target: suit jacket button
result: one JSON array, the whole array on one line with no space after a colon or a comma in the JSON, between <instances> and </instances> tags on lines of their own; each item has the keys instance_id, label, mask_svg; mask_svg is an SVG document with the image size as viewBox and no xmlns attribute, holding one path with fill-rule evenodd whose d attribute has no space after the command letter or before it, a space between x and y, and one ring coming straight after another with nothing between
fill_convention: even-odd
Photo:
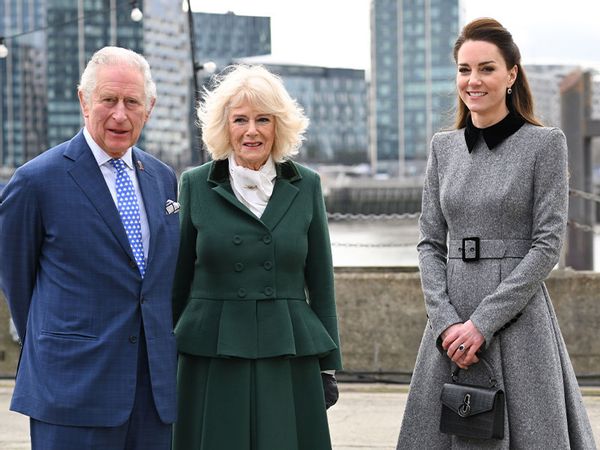
<instances>
[{"instance_id":1,"label":"suit jacket button","mask_svg":"<svg viewBox=\"0 0 600 450\"><path fill-rule=\"evenodd\" d=\"M267 270L267 271L272 269L273 265L274 264L270 261L265 261L263 264L264 269Z\"/></svg>"},{"instance_id":2,"label":"suit jacket button","mask_svg":"<svg viewBox=\"0 0 600 450\"><path fill-rule=\"evenodd\" d=\"M274 292L273 288L271 287L265 287L264 292L265 295L268 296L272 296Z\"/></svg>"},{"instance_id":3,"label":"suit jacket button","mask_svg":"<svg viewBox=\"0 0 600 450\"><path fill-rule=\"evenodd\" d=\"M242 239L239 235L235 235L232 240L232 241L235 245L239 245L241 244L243 240Z\"/></svg>"},{"instance_id":4,"label":"suit jacket button","mask_svg":"<svg viewBox=\"0 0 600 450\"><path fill-rule=\"evenodd\" d=\"M237 272L241 272L244 268L244 264L240 262L236 262L234 266L234 270Z\"/></svg>"},{"instance_id":5,"label":"suit jacket button","mask_svg":"<svg viewBox=\"0 0 600 450\"><path fill-rule=\"evenodd\" d=\"M268 245L269 244L270 244L272 240L271 236L268 235L264 235L262 239L264 243Z\"/></svg>"},{"instance_id":6,"label":"suit jacket button","mask_svg":"<svg viewBox=\"0 0 600 450\"><path fill-rule=\"evenodd\" d=\"M136 343L137 341L137 336L133 335L129 336L129 342L132 343Z\"/></svg>"},{"instance_id":7,"label":"suit jacket button","mask_svg":"<svg viewBox=\"0 0 600 450\"><path fill-rule=\"evenodd\" d=\"M128 265L132 268L137 269L137 265L135 261L132 259L130 259Z\"/></svg>"},{"instance_id":8,"label":"suit jacket button","mask_svg":"<svg viewBox=\"0 0 600 450\"><path fill-rule=\"evenodd\" d=\"M241 297L242 298L246 296L246 290L244 288L240 288L239 290L238 288L238 297Z\"/></svg>"}]
</instances>

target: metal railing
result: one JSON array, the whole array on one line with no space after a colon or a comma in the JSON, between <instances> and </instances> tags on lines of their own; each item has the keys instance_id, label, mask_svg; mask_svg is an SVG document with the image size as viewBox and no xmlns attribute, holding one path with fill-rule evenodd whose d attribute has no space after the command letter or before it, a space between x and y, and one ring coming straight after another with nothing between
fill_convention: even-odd
<instances>
[{"instance_id":1,"label":"metal railing","mask_svg":"<svg viewBox=\"0 0 600 450\"><path fill-rule=\"evenodd\" d=\"M395 214L364 214L342 213L337 212L335 213L328 213L328 219L331 221L372 221L405 220L414 220L418 219L421 213L419 212ZM332 242L332 246L339 247L376 248L411 247L416 246L416 242L408 242L399 243L395 242L381 243L362 243L340 242ZM568 220L567 225L596 235L600 235L600 227L594 227L594 224L582 224L572 220ZM600 195L590 193L575 189L569 189L569 195L573 197L578 197L598 203L600 203Z\"/></svg>"}]
</instances>

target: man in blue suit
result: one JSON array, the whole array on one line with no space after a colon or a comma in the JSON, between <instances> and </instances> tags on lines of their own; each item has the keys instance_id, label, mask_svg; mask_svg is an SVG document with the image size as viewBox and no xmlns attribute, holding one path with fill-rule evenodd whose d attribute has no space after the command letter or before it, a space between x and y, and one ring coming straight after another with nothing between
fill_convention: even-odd
<instances>
[{"instance_id":1,"label":"man in blue suit","mask_svg":"<svg viewBox=\"0 0 600 450\"><path fill-rule=\"evenodd\" d=\"M130 50L107 46L94 54L82 75L78 91L85 127L74 138L46 151L18 169L0 196L0 286L4 291L18 333L23 344L11 409L29 416L33 450L137 449L170 449L171 424L175 421L175 387L176 353L171 311L171 291L179 238L179 229L176 176L171 168L134 146L153 108L157 92L146 59Z\"/></svg>"}]
</instances>

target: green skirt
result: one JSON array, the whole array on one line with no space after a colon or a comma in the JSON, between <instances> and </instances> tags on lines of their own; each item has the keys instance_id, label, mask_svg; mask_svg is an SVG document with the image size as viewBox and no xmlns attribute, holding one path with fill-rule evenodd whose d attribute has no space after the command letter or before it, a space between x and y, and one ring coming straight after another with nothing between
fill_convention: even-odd
<instances>
[{"instance_id":1,"label":"green skirt","mask_svg":"<svg viewBox=\"0 0 600 450\"><path fill-rule=\"evenodd\" d=\"M331 445L318 357L249 359L227 358L211 358L180 354L178 372L178 419L174 426L173 450L332 450Z\"/></svg>"}]
</instances>

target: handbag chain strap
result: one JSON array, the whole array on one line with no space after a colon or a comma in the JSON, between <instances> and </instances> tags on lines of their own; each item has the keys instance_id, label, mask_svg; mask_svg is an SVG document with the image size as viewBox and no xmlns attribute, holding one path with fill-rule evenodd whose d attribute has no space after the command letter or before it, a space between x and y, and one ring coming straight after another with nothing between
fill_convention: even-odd
<instances>
[{"instance_id":1,"label":"handbag chain strap","mask_svg":"<svg viewBox=\"0 0 600 450\"><path fill-rule=\"evenodd\" d=\"M494 375L493 369L490 364L484 357L480 356L479 358L486 368L487 372L488 372L489 378L490 387L496 387L497 381ZM458 375L461 368L453 364L451 374L452 382L457 383L458 381Z\"/></svg>"}]
</instances>

